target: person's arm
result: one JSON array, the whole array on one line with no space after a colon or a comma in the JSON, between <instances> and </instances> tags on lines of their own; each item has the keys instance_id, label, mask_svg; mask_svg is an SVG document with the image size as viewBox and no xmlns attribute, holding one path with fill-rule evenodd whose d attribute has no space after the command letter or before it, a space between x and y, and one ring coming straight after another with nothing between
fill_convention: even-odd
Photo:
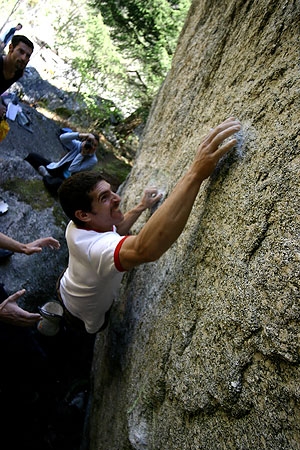
<instances>
[{"instance_id":1,"label":"person's arm","mask_svg":"<svg viewBox=\"0 0 300 450\"><path fill-rule=\"evenodd\" d=\"M36 313L30 313L24 310L18 306L17 301L25 292L25 289L21 289L23 290L18 291L10 296L0 304L0 321L13 325L18 326L31 326L41 319L40 314Z\"/></svg>"},{"instance_id":2,"label":"person's arm","mask_svg":"<svg viewBox=\"0 0 300 450\"><path fill-rule=\"evenodd\" d=\"M59 138L63 145L64 145L67 147L69 147L70 143L74 140L79 140L79 133L77 132L67 132L60 135Z\"/></svg>"},{"instance_id":3,"label":"person's arm","mask_svg":"<svg viewBox=\"0 0 300 450\"><path fill-rule=\"evenodd\" d=\"M35 241L31 242L27 244L22 243L11 238L0 232L0 248L12 251L18 253L23 253L27 255L31 255L32 254L41 252L43 247L48 247L52 249L60 249L60 244L57 240L52 237L41 238Z\"/></svg>"},{"instance_id":4,"label":"person's arm","mask_svg":"<svg viewBox=\"0 0 300 450\"><path fill-rule=\"evenodd\" d=\"M61 134L59 138L63 145L64 145L69 148L73 140L82 141L83 141L89 138L94 139L94 135L90 133L69 132L68 132Z\"/></svg>"},{"instance_id":5,"label":"person's arm","mask_svg":"<svg viewBox=\"0 0 300 450\"><path fill-rule=\"evenodd\" d=\"M124 214L124 218L121 223L117 225L117 230L120 235L127 235L133 225L137 220L144 210L151 208L153 206L162 198L162 194L158 194L157 188L149 188L144 191L144 195L140 203L135 207L126 213Z\"/></svg>"},{"instance_id":6,"label":"person's arm","mask_svg":"<svg viewBox=\"0 0 300 450\"><path fill-rule=\"evenodd\" d=\"M94 135L91 133L80 133L78 134L79 140L83 141L89 139L95 140L93 139L95 138Z\"/></svg>"},{"instance_id":7,"label":"person's arm","mask_svg":"<svg viewBox=\"0 0 300 450\"><path fill-rule=\"evenodd\" d=\"M196 156L190 168L177 184L171 194L151 217L138 234L137 236L129 236L123 243L120 250L119 255L120 262L124 270L128 270L140 264L157 260L177 239L183 230L187 221L200 188L203 181L208 178L215 168L220 158L225 154L237 143L235 138L221 145L224 140L240 130L241 124L233 118L229 118L210 132L198 148Z\"/></svg>"}]
</instances>

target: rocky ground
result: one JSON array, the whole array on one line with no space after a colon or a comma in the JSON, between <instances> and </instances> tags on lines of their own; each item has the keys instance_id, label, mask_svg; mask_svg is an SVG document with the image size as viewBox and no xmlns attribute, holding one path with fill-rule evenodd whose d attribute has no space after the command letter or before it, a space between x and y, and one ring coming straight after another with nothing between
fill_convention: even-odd
<instances>
[{"instance_id":1,"label":"rocky ground","mask_svg":"<svg viewBox=\"0 0 300 450\"><path fill-rule=\"evenodd\" d=\"M8 205L8 211L0 217L0 231L22 242L28 242L43 236L52 235L61 242L61 249L57 251L44 250L41 254L30 256L16 254L5 260L0 261L0 280L9 295L24 287L26 292L20 303L26 310L35 311L47 301L55 299L55 281L67 263L67 250L64 238L64 231L67 220L60 208L57 198L46 191L41 176L23 159L31 152L37 152L51 160L57 161L64 152L59 140L61 127L74 125L69 121L61 120L54 108L42 108L43 100L47 97L52 106L61 101L74 108L65 93L45 82L33 71L28 71L24 80L12 89L17 95L20 107L28 122L24 127L19 120L8 120L10 130L7 136L0 144L0 196ZM23 329L0 324L2 366L0 380L1 421L3 432L1 440L12 450L22 447L34 450L76 450L88 448L84 437L84 429L89 391L89 378L93 343L67 330L62 324L59 334L54 337L43 336L35 329ZM131 151L126 148L124 156L110 126L100 131L101 144L97 154L99 163L96 169L104 173L116 189L125 178L131 167L128 157Z\"/></svg>"},{"instance_id":2,"label":"rocky ground","mask_svg":"<svg viewBox=\"0 0 300 450\"><path fill-rule=\"evenodd\" d=\"M68 335L63 325L57 337L42 336L35 327L28 329L9 326L2 323L0 327L2 368L0 378L1 422L3 426L1 442L6 442L7 447L13 450L23 446L32 450L69 449L79 449L82 438L86 404L89 390L89 372L91 361L91 349L83 348L76 337ZM30 152L36 151L52 159L60 158L63 150L58 139L59 125L26 104L21 104L22 109L30 120L31 133L16 122L9 121L10 129L7 137L0 145L0 195L8 205L8 211L0 217L0 231L22 242L28 242L43 236L52 235L61 242L61 249L57 251L44 250L41 254L28 257L17 253L5 260L0 260L0 279L9 295L23 287L27 290L20 303L25 309L37 312L37 308L50 300L55 300L55 281L67 262L67 251L64 239L64 226L66 220L61 211L57 200L46 191L41 178L23 158Z\"/></svg>"}]
</instances>

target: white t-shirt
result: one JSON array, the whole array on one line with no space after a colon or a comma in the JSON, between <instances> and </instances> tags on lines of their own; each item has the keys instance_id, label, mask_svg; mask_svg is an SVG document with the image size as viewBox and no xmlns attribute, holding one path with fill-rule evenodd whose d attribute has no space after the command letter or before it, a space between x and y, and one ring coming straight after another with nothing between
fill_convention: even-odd
<instances>
[{"instance_id":1,"label":"white t-shirt","mask_svg":"<svg viewBox=\"0 0 300 450\"><path fill-rule=\"evenodd\" d=\"M110 232L101 233L91 230L80 229L71 221L68 225L66 231L66 236L69 252L69 265L60 282L60 294L67 309L76 317L82 320L88 333L93 333L97 332L104 322L106 312L110 308L119 289L124 272L119 261L119 251L123 242L127 238L117 233L115 228Z\"/></svg>"}]
</instances>

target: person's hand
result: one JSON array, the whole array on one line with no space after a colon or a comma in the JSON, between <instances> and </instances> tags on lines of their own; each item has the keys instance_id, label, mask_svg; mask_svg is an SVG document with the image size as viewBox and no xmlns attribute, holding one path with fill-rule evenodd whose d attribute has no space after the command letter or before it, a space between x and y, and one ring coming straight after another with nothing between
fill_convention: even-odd
<instances>
[{"instance_id":1,"label":"person's hand","mask_svg":"<svg viewBox=\"0 0 300 450\"><path fill-rule=\"evenodd\" d=\"M1 103L1 100L0 103L0 120L4 119L6 115L6 110L7 110L6 106Z\"/></svg>"},{"instance_id":2,"label":"person's hand","mask_svg":"<svg viewBox=\"0 0 300 450\"><path fill-rule=\"evenodd\" d=\"M43 247L48 247L51 249L58 249L60 248L60 244L57 240L52 237L47 237L45 238L41 238L37 240L30 243L24 245L24 249L23 253L27 255L32 255L32 254L41 252Z\"/></svg>"},{"instance_id":3,"label":"person's hand","mask_svg":"<svg viewBox=\"0 0 300 450\"><path fill-rule=\"evenodd\" d=\"M18 291L10 296L0 304L0 321L13 325L22 327L31 326L41 319L40 314L36 313L31 313L22 309L18 306L17 301L25 292L25 289L23 289Z\"/></svg>"},{"instance_id":4,"label":"person's hand","mask_svg":"<svg viewBox=\"0 0 300 450\"><path fill-rule=\"evenodd\" d=\"M142 197L141 204L143 205L144 209L151 208L157 203L160 201L163 195L164 194L158 193L158 192L157 188L153 187L152 187L145 189L143 199Z\"/></svg>"},{"instance_id":5,"label":"person's hand","mask_svg":"<svg viewBox=\"0 0 300 450\"><path fill-rule=\"evenodd\" d=\"M227 153L238 141L234 138L222 144L222 142L241 129L241 125L239 121L232 117L230 117L212 130L203 141L198 148L192 169L196 171L202 181L211 175L221 157Z\"/></svg>"}]
</instances>

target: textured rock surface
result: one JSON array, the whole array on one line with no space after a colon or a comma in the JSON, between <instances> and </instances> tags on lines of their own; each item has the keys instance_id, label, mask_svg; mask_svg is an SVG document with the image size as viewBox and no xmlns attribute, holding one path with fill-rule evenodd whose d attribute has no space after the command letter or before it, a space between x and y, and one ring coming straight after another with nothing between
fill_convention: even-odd
<instances>
[{"instance_id":1,"label":"textured rock surface","mask_svg":"<svg viewBox=\"0 0 300 450\"><path fill-rule=\"evenodd\" d=\"M12 257L0 263L0 279L9 294L23 288L27 290L20 302L25 308L36 312L36 307L55 297L55 281L67 263L67 250L64 235L66 220L56 200L47 193L42 181L42 177L23 159L31 152L36 152L51 160L57 160L63 155L64 151L58 138L59 127L56 123L24 104L21 104L24 111L31 122L32 134L15 122L9 121L10 130L7 136L0 144L0 195L9 205L8 212L0 217L0 231L21 242L30 242L41 237L52 236L59 240L62 248L58 251L44 249L42 253L29 256L15 253Z\"/></svg>"},{"instance_id":2,"label":"textured rock surface","mask_svg":"<svg viewBox=\"0 0 300 450\"><path fill-rule=\"evenodd\" d=\"M11 449L21 448L49 450L58 449L71 450L78 449L84 439L83 432L89 388L89 377L92 348L86 341L61 325L59 333L55 336L43 336L35 326L25 329L18 327L7 327L0 321L1 362L2 368L0 379L0 404L1 442L8 442ZM58 138L61 126L40 112L24 103L20 103L23 111L29 119L32 133L20 126L17 121L9 121L10 130L7 136L0 144L0 195L9 205L8 211L0 217L0 231L22 242L29 242L41 237L52 235L60 241L62 247L57 251L44 248L41 253L30 256L16 253L8 259L0 259L0 282L4 284L7 293L11 294L22 288L26 288L26 292L18 302L26 310L37 312L38 307L55 298L55 284L58 277L67 264L68 254L64 235L67 221L59 205L58 200L49 194L43 184L42 177L23 159L31 152L36 152L51 160L57 161L65 152ZM25 83L23 78L11 90L19 92L20 85L25 94L23 98L32 102L41 95L49 96L54 100L62 92L54 88L31 71L27 74ZM125 164L119 165L117 157L107 151L107 158L102 158L102 151L98 150L98 156L100 169L105 171L105 163L110 165L115 176L111 175L112 180L120 184L122 166L125 172ZM109 142L104 138L102 142L103 148Z\"/></svg>"},{"instance_id":3,"label":"textured rock surface","mask_svg":"<svg viewBox=\"0 0 300 450\"><path fill-rule=\"evenodd\" d=\"M117 300L109 329L98 337L94 362L94 389L91 413L91 450L151 449L155 450L238 449L298 449L300 444L299 413L299 277L300 271L299 200L299 3L295 0L204 1L194 0L181 36L171 70L153 106L135 166L125 187L124 209L134 205L146 185L156 185L168 193L188 167L202 136L226 117L234 114L243 123L243 137L238 148L222 161L212 177L203 184L189 221L180 239L158 262L141 267L126 275L120 295ZM144 216L136 226L135 232L143 225Z\"/></svg>"}]
</instances>

